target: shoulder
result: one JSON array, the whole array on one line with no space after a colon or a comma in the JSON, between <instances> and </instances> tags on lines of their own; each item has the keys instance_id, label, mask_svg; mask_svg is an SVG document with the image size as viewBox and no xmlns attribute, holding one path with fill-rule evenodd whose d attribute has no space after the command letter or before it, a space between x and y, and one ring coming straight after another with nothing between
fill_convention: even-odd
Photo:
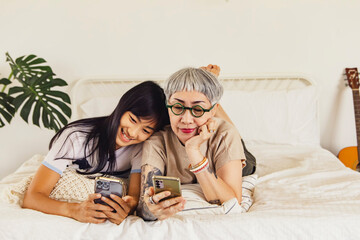
<instances>
[{"instance_id":1,"label":"shoulder","mask_svg":"<svg viewBox=\"0 0 360 240\"><path fill-rule=\"evenodd\" d=\"M218 123L218 127L214 135L209 139L209 144L213 146L212 147L216 149L217 146L222 145L227 145L225 146L234 145L239 145L241 142L241 137L236 127L224 120L216 118L216 120Z\"/></svg>"},{"instance_id":2,"label":"shoulder","mask_svg":"<svg viewBox=\"0 0 360 240\"><path fill-rule=\"evenodd\" d=\"M236 127L224 120L219 118L215 118L218 124L218 128L216 133L215 136L219 136L234 135L239 136L239 133Z\"/></svg>"},{"instance_id":3,"label":"shoulder","mask_svg":"<svg viewBox=\"0 0 360 240\"><path fill-rule=\"evenodd\" d=\"M56 138L54 141L54 143L78 142L81 141L82 143L87 136L88 136L89 130L85 128L76 127L74 126L69 126L71 127L66 127Z\"/></svg>"},{"instance_id":4,"label":"shoulder","mask_svg":"<svg viewBox=\"0 0 360 240\"><path fill-rule=\"evenodd\" d=\"M141 154L143 147L143 143L137 143L139 144L132 145L125 147L125 149L124 150L128 152L133 156L131 157L135 157L140 154Z\"/></svg>"},{"instance_id":5,"label":"shoulder","mask_svg":"<svg viewBox=\"0 0 360 240\"><path fill-rule=\"evenodd\" d=\"M151 152L166 152L166 149L173 145L174 138L176 138L176 137L171 128L170 125L164 127L164 129L159 131L155 133L148 139L144 142L143 147L143 154L147 154Z\"/></svg>"},{"instance_id":6,"label":"shoulder","mask_svg":"<svg viewBox=\"0 0 360 240\"><path fill-rule=\"evenodd\" d=\"M163 128L165 129L155 132L147 141L146 139L145 144L152 144L156 142L160 142L163 143L173 136L173 132L170 125L168 125Z\"/></svg>"}]
</instances>

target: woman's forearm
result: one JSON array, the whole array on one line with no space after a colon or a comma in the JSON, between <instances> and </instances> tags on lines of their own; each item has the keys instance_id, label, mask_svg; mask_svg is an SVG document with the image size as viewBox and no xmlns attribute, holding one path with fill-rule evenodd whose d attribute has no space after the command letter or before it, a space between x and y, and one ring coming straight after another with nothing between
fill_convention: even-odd
<instances>
[{"instance_id":1,"label":"woman's forearm","mask_svg":"<svg viewBox=\"0 0 360 240\"><path fill-rule=\"evenodd\" d=\"M128 204L129 205L131 209L130 213L132 213L135 211L139 201L140 193L141 177L141 173L132 173L130 176L129 186L128 191L128 196L130 196L132 197L132 201L129 201Z\"/></svg>"},{"instance_id":2,"label":"woman's forearm","mask_svg":"<svg viewBox=\"0 0 360 240\"><path fill-rule=\"evenodd\" d=\"M23 208L27 208L37 210L45 213L52 214L69 217L73 217L72 214L71 214L76 207L77 203L69 203L56 200L50 198L42 193L36 192L27 192L25 195L24 200L22 206Z\"/></svg>"},{"instance_id":3,"label":"woman's forearm","mask_svg":"<svg viewBox=\"0 0 360 240\"><path fill-rule=\"evenodd\" d=\"M241 178L234 180L239 182L239 184L234 184L232 185L227 182L232 180L227 178L225 182L222 177L217 175L210 167L208 167L195 175L202 189L205 196L206 200L212 203L216 203L220 204L232 198L236 197L240 203L241 199ZM188 155L191 162L200 162L204 157L200 151L188 151ZM228 169L224 171L236 171L236 169ZM240 176L241 174L241 168L240 170Z\"/></svg>"},{"instance_id":4,"label":"woman's forearm","mask_svg":"<svg viewBox=\"0 0 360 240\"><path fill-rule=\"evenodd\" d=\"M28 189L25 194L23 203L21 207L37 210L46 213L59 215L64 216L71 217L71 208L76 206L75 204L71 204L64 202L59 201L49 198L49 196L55 185L60 178L59 174L51 170L43 165L41 165L38 170L30 184Z\"/></svg>"},{"instance_id":5,"label":"woman's forearm","mask_svg":"<svg viewBox=\"0 0 360 240\"><path fill-rule=\"evenodd\" d=\"M196 177L202 189L206 199L208 202L216 204L220 204L230 199L235 197L237 198L241 197L241 192L239 197L237 195L231 187L219 177L209 168L205 170L197 174Z\"/></svg>"}]
</instances>

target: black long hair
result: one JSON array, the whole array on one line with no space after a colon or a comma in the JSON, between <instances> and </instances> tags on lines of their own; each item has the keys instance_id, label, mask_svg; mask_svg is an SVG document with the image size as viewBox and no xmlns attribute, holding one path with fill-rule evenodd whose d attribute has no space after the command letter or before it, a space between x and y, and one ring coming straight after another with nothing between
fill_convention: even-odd
<instances>
[{"instance_id":1,"label":"black long hair","mask_svg":"<svg viewBox=\"0 0 360 240\"><path fill-rule=\"evenodd\" d=\"M155 131L162 129L164 126L169 124L169 117L166 105L164 91L159 85L151 81L145 81L128 90L121 98L115 109L109 116L103 117L88 118L75 121L67 125L58 131L54 137L50 140L49 148L51 148L53 144L65 130L75 127L73 131L69 133L66 139L68 139L70 135L76 132L84 133L87 135L84 148L84 154L85 158L92 157L94 166L84 172L79 172L85 174L91 174L99 172L109 163L108 169L105 171L110 174L114 171L116 160L115 156L116 142L116 137L121 118L125 112L129 111L140 119L151 120L155 122ZM67 159L63 156L56 159ZM82 160L80 159L70 159L73 160Z\"/></svg>"}]
</instances>

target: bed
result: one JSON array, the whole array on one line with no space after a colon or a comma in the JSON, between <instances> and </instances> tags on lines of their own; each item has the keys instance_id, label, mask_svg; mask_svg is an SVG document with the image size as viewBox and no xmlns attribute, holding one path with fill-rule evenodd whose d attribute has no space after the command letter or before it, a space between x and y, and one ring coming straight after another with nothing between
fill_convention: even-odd
<instances>
[{"instance_id":1,"label":"bed","mask_svg":"<svg viewBox=\"0 0 360 240\"><path fill-rule=\"evenodd\" d=\"M51 215L27 209L22 209L18 204L10 203L5 195L14 185L34 172L42 156L36 155L30 160L24 159L24 164L15 172L0 181L0 239L187 239L358 239L360 232L358 225L360 221L360 174L344 166L335 156L320 145L318 98L318 90L316 84L309 77L297 74L265 74L267 75L226 76L221 78L225 91L221 104L239 130L248 148L257 158L256 184L250 191L252 202L246 211L227 214L202 209L181 213L163 221L147 222L136 216L130 216L119 226L106 222L100 225L81 223L69 218ZM160 77L143 78L89 78L80 80L72 87L73 119L108 114L112 110L122 93L139 82L150 79L155 80L161 84L164 78Z\"/></svg>"}]
</instances>

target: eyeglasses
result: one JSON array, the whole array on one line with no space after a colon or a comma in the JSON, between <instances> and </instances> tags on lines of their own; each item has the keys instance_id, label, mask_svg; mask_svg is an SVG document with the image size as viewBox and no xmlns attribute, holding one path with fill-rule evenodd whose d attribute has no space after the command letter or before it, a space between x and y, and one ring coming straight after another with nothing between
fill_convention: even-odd
<instances>
[{"instance_id":1,"label":"eyeglasses","mask_svg":"<svg viewBox=\"0 0 360 240\"><path fill-rule=\"evenodd\" d=\"M204 115L205 112L207 112L211 111L216 104L215 104L209 109L205 109L198 105L191 107L186 107L179 103L176 103L172 105L166 105L166 107L171 109L172 113L178 116L183 114L185 111L186 110L190 110L191 114L196 118L198 118Z\"/></svg>"}]
</instances>

